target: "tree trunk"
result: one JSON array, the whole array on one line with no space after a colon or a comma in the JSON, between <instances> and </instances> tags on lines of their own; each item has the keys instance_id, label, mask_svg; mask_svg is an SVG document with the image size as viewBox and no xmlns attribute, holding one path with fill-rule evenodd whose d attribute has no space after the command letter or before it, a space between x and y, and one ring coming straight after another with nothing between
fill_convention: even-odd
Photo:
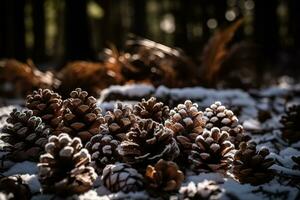
<instances>
[{"instance_id":1,"label":"tree trunk","mask_svg":"<svg viewBox=\"0 0 300 200\"><path fill-rule=\"evenodd\" d=\"M45 0L33 0L32 3L33 26L34 41L33 52L33 60L37 62L44 61L45 57L45 13L44 4Z\"/></svg>"},{"instance_id":2,"label":"tree trunk","mask_svg":"<svg viewBox=\"0 0 300 200\"><path fill-rule=\"evenodd\" d=\"M188 43L187 34L188 34L187 31L188 15L191 11L188 6L192 2L189 0L181 0L177 3L179 3L179 5L176 9L174 13L175 15L175 22L176 26L175 33L175 46L182 47L180 48L185 48L187 43ZM186 50L188 49L183 49Z\"/></svg>"},{"instance_id":3,"label":"tree trunk","mask_svg":"<svg viewBox=\"0 0 300 200\"><path fill-rule=\"evenodd\" d=\"M88 22L87 11L87 0L75 0L77 1L70 0L66 0L65 3L65 58L66 60L89 59L93 59L95 56L90 43L90 34Z\"/></svg>"},{"instance_id":4,"label":"tree trunk","mask_svg":"<svg viewBox=\"0 0 300 200\"><path fill-rule=\"evenodd\" d=\"M299 22L300 16L300 1L298 0L290 0L289 2L288 0L289 18L289 31L292 38L293 39L293 43L292 47L295 52L299 52L300 50L300 26Z\"/></svg>"},{"instance_id":5,"label":"tree trunk","mask_svg":"<svg viewBox=\"0 0 300 200\"><path fill-rule=\"evenodd\" d=\"M132 22L133 26L132 29L133 33L139 36L145 37L147 33L146 20L146 0L133 0L133 24Z\"/></svg>"},{"instance_id":6,"label":"tree trunk","mask_svg":"<svg viewBox=\"0 0 300 200\"><path fill-rule=\"evenodd\" d=\"M278 1L276 0L256 0L255 3L255 12L254 29L255 27L254 33L256 42L260 45L262 45L262 49L265 55L269 58L271 58L277 53L278 49L278 41L279 37L278 30L278 22L277 11Z\"/></svg>"},{"instance_id":7,"label":"tree trunk","mask_svg":"<svg viewBox=\"0 0 300 200\"><path fill-rule=\"evenodd\" d=\"M3 26L1 27L3 31L2 30L3 44L5 49L3 49L3 56L7 58L15 58L24 61L26 58L25 34L24 11L25 4L25 0L4 0L0 2L2 3L3 9L1 11L3 19L1 19L2 23Z\"/></svg>"}]
</instances>

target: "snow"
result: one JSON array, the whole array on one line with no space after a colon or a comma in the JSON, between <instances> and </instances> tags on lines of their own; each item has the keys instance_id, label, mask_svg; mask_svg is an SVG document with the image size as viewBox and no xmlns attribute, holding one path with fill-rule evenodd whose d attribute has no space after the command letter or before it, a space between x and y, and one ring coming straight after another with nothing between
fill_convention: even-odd
<instances>
[{"instance_id":1,"label":"snow","mask_svg":"<svg viewBox=\"0 0 300 200\"><path fill-rule=\"evenodd\" d=\"M294 170L278 165L275 164L269 168L273 169L279 173L286 174L284 175L296 176L300 177L300 171L298 170Z\"/></svg>"},{"instance_id":2,"label":"snow","mask_svg":"<svg viewBox=\"0 0 300 200\"><path fill-rule=\"evenodd\" d=\"M258 131L262 129L261 125L259 121L255 119L247 119L249 120L245 120L243 123L243 126L245 130Z\"/></svg>"},{"instance_id":3,"label":"snow","mask_svg":"<svg viewBox=\"0 0 300 200\"><path fill-rule=\"evenodd\" d=\"M114 94L120 94L129 97L136 97L136 96L141 98L150 94L154 92L155 88L153 86L146 84L132 84L128 85L121 86L117 85L113 85L101 91L101 97L98 101L103 102L109 95Z\"/></svg>"},{"instance_id":4,"label":"snow","mask_svg":"<svg viewBox=\"0 0 300 200\"><path fill-rule=\"evenodd\" d=\"M25 181L23 182L27 183L30 189L31 193L36 193L40 192L41 187L40 183L36 174L32 175L26 174L22 175L21 178Z\"/></svg>"},{"instance_id":5,"label":"snow","mask_svg":"<svg viewBox=\"0 0 300 200\"><path fill-rule=\"evenodd\" d=\"M24 161L24 162L17 163L10 168L5 172L3 174L4 176L8 176L18 174L37 174L38 171L36 163L28 161Z\"/></svg>"}]
</instances>

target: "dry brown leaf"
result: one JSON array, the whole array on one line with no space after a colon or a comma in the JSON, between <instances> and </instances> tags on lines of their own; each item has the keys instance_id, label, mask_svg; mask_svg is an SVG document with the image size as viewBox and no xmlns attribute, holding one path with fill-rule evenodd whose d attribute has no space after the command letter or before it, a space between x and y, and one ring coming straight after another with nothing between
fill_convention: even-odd
<instances>
[{"instance_id":1,"label":"dry brown leaf","mask_svg":"<svg viewBox=\"0 0 300 200\"><path fill-rule=\"evenodd\" d=\"M202 54L202 67L203 71L202 72L204 81L210 85L213 84L221 68L222 63L226 58L228 54L228 51L227 46L234 36L236 31L240 27L243 22L243 19L239 19L228 27L222 30L220 30L216 31L214 35L211 37L206 45Z\"/></svg>"}]
</instances>

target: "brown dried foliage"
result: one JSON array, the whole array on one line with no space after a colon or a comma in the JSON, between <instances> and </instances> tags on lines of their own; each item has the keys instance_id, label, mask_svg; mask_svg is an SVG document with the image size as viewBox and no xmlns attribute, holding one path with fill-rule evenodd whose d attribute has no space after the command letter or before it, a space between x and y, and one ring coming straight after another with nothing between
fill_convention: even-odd
<instances>
[{"instance_id":1,"label":"brown dried foliage","mask_svg":"<svg viewBox=\"0 0 300 200\"><path fill-rule=\"evenodd\" d=\"M226 59L228 55L228 47L227 49L228 43L233 39L234 35L238 28L242 25L243 19L240 19L225 29L217 31L209 40L205 47L203 52L202 55L202 74L205 74L204 78L203 76L203 81L209 84L213 84L221 69L222 64L225 59L226 61Z\"/></svg>"},{"instance_id":2,"label":"brown dried foliage","mask_svg":"<svg viewBox=\"0 0 300 200\"><path fill-rule=\"evenodd\" d=\"M151 82L154 86L162 85L166 85L170 87L182 87L196 82L195 72L196 68L195 64L181 51L152 41L147 39L139 38L135 36L127 40L124 52L120 53L114 48L106 52L107 60L106 65L110 66L114 65L114 68L121 69L122 73L128 82Z\"/></svg>"},{"instance_id":3,"label":"brown dried foliage","mask_svg":"<svg viewBox=\"0 0 300 200\"><path fill-rule=\"evenodd\" d=\"M17 97L24 96L30 92L35 89L42 88L55 88L58 84L58 80L54 77L53 73L49 71L43 72L37 69L31 60L29 60L25 63L20 62L14 59L7 59L9 60L4 60L0 62L0 82L2 83L0 87L0 95L7 97Z\"/></svg>"},{"instance_id":4,"label":"brown dried foliage","mask_svg":"<svg viewBox=\"0 0 300 200\"><path fill-rule=\"evenodd\" d=\"M59 90L63 94L67 94L76 88L80 87L91 95L98 96L100 90L114 84L121 84L123 80L122 76L114 66L108 66L101 63L93 62L79 61L75 61L67 64L64 69L60 71L58 76L61 81L61 86L60 84Z\"/></svg>"}]
</instances>

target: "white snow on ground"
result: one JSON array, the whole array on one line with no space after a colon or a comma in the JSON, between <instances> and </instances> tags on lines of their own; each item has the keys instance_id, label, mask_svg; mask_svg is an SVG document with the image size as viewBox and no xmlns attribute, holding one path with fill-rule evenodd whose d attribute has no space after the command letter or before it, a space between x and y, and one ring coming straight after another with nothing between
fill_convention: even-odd
<instances>
[{"instance_id":1,"label":"white snow on ground","mask_svg":"<svg viewBox=\"0 0 300 200\"><path fill-rule=\"evenodd\" d=\"M17 163L6 171L6 172L3 173L3 175L8 176L16 174L37 174L38 171L36 163L28 161L23 161L25 162Z\"/></svg>"},{"instance_id":2,"label":"white snow on ground","mask_svg":"<svg viewBox=\"0 0 300 200\"><path fill-rule=\"evenodd\" d=\"M40 192L41 188L41 187L40 183L36 174L32 175L26 174L22 175L21 177L24 181L24 182L28 184L30 189L31 193L36 193Z\"/></svg>"},{"instance_id":3,"label":"white snow on ground","mask_svg":"<svg viewBox=\"0 0 300 200\"><path fill-rule=\"evenodd\" d=\"M108 95L111 94L121 94L125 96L132 97L143 97L154 92L155 88L153 86L146 84L130 84L122 86L117 85L113 85L101 91L101 97L98 101L103 102Z\"/></svg>"},{"instance_id":4,"label":"white snow on ground","mask_svg":"<svg viewBox=\"0 0 300 200\"><path fill-rule=\"evenodd\" d=\"M100 101L98 101L97 104L97 106L101 108L103 114L105 114L106 111L112 111L114 108L117 102L120 102L118 101L111 101L100 103ZM138 102L136 101L122 101L123 104L132 107L132 105L136 104Z\"/></svg>"},{"instance_id":5,"label":"white snow on ground","mask_svg":"<svg viewBox=\"0 0 300 200\"><path fill-rule=\"evenodd\" d=\"M289 95L294 88L284 86L283 88L273 87L264 89L256 92L256 98L241 90L223 90L207 89L200 87L177 89L171 89L164 86L161 86L156 89L152 86L144 84L133 84L135 85L117 86L112 86L102 91L101 96L97 103L104 113L108 110L112 110L116 102L113 100L108 102L104 100L111 94L120 94L129 97L135 97L142 98L146 96L154 96L164 100L170 101L171 103L188 99L198 103L201 110L216 101L220 101L226 106L230 108L236 108L240 111L239 115L239 119L247 133L264 130L265 134L252 134L252 140L258 144L258 149L265 147L269 149L271 153L268 157L273 157L277 163L271 167L284 177L300 176L300 171L293 169L294 164L291 157L295 155L300 155L300 143L289 144L281 138L281 125L279 122L282 112L285 108L284 96ZM221 199L242 199L251 200L278 199L295 200L299 194L299 189L287 185L286 181L279 181L280 178L276 178L269 183L258 186L252 186L248 184L241 184L231 178L225 177L217 173L206 173L196 174L187 170L185 182L181 186L187 186L192 182L196 184L208 180L216 181L224 192ZM6 176L17 174L21 174L22 179L29 184L30 189L35 195L32 199L36 200L43 199L53 199L53 195L43 195L39 194L41 187L37 177L37 170L36 163L26 161L21 163L17 163L2 174ZM105 187L101 185L101 180L94 184L95 188L81 195L75 195L69 198L81 200L135 199L151 199L145 191L125 194L121 192L111 194ZM0 107L0 117L0 130L4 124L7 116L15 106ZM258 110L266 110L271 112L271 118L263 122L257 120ZM286 103L289 105L296 103L300 103L299 98L295 98ZM126 104L131 105L136 101L126 101ZM274 97L272 102L268 97ZM12 105L17 105L13 101ZM298 89L300 92L300 84Z\"/></svg>"}]
</instances>

